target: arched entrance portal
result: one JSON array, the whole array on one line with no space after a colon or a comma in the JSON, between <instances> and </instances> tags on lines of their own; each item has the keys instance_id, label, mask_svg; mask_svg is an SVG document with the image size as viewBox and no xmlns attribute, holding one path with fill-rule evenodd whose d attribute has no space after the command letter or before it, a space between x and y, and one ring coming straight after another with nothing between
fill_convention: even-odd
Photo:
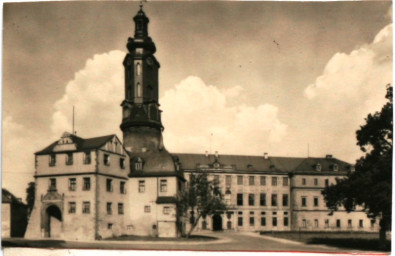
<instances>
[{"instance_id":1,"label":"arched entrance portal","mask_svg":"<svg viewBox=\"0 0 395 256\"><path fill-rule=\"evenodd\" d=\"M212 218L213 224L213 231L218 231L222 230L222 217L218 214L214 214Z\"/></svg>"},{"instance_id":2,"label":"arched entrance portal","mask_svg":"<svg viewBox=\"0 0 395 256\"><path fill-rule=\"evenodd\" d=\"M46 220L45 231L46 237L59 237L61 233L62 229L62 215L61 211L57 206L53 205L52 205L47 208L45 212L46 216Z\"/></svg>"}]
</instances>

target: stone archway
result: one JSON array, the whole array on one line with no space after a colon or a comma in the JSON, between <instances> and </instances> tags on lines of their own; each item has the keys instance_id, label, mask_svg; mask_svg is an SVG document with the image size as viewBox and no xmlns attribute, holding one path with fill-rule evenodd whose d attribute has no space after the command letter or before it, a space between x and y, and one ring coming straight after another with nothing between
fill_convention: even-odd
<instances>
[{"instance_id":1,"label":"stone archway","mask_svg":"<svg viewBox=\"0 0 395 256\"><path fill-rule=\"evenodd\" d=\"M62 213L59 207L55 205L50 205L45 209L44 228L45 236L48 237L60 237L60 235L62 231L62 223L63 219L62 217Z\"/></svg>"},{"instance_id":2,"label":"stone archway","mask_svg":"<svg viewBox=\"0 0 395 256\"><path fill-rule=\"evenodd\" d=\"M213 231L219 231L223 230L222 225L222 218L220 214L214 214L212 218L213 226Z\"/></svg>"}]
</instances>

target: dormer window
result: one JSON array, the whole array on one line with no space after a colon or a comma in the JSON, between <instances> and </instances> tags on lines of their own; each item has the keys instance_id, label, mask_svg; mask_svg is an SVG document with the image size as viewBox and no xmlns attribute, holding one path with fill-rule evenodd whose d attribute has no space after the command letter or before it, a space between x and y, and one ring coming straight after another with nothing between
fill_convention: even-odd
<instances>
[{"instance_id":1,"label":"dormer window","mask_svg":"<svg viewBox=\"0 0 395 256\"><path fill-rule=\"evenodd\" d=\"M338 164L333 164L333 171L336 172L338 171Z\"/></svg>"},{"instance_id":2,"label":"dormer window","mask_svg":"<svg viewBox=\"0 0 395 256\"><path fill-rule=\"evenodd\" d=\"M322 170L322 167L320 163L317 163L315 167L315 170L319 172Z\"/></svg>"},{"instance_id":3,"label":"dormer window","mask_svg":"<svg viewBox=\"0 0 395 256\"><path fill-rule=\"evenodd\" d=\"M138 157L134 160L133 167L134 165L134 170L137 171L141 171L143 168L143 160L139 157Z\"/></svg>"},{"instance_id":4,"label":"dormer window","mask_svg":"<svg viewBox=\"0 0 395 256\"><path fill-rule=\"evenodd\" d=\"M72 165L73 163L73 153L67 153L66 160L66 165Z\"/></svg>"}]
</instances>

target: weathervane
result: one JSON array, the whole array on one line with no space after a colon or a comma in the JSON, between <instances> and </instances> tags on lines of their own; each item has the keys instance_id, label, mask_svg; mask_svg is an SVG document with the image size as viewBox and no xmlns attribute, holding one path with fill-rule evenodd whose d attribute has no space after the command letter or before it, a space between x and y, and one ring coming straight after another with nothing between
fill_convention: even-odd
<instances>
[{"instance_id":1,"label":"weathervane","mask_svg":"<svg viewBox=\"0 0 395 256\"><path fill-rule=\"evenodd\" d=\"M147 2L147 0L140 0L140 5L139 3L140 9L141 11L143 7L143 2Z\"/></svg>"}]
</instances>

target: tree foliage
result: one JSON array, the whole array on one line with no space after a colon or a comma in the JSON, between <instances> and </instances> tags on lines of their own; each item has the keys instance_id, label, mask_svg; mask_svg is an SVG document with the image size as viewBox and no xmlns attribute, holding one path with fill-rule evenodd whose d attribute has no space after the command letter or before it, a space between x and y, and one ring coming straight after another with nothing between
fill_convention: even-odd
<instances>
[{"instance_id":1,"label":"tree foliage","mask_svg":"<svg viewBox=\"0 0 395 256\"><path fill-rule=\"evenodd\" d=\"M33 208L35 199L35 182L29 182L26 191L26 198L28 213L29 216Z\"/></svg>"},{"instance_id":2,"label":"tree foliage","mask_svg":"<svg viewBox=\"0 0 395 256\"><path fill-rule=\"evenodd\" d=\"M179 194L178 203L178 210L181 214L186 215L189 210L192 213L189 220L190 220L191 227L187 234L188 237L197 225L199 220L202 216L206 217L218 212L222 212L226 210L226 206L222 195L220 191L216 185L213 181L209 181L207 173L203 172L197 173L191 173L188 184L187 184L185 189Z\"/></svg>"},{"instance_id":3,"label":"tree foliage","mask_svg":"<svg viewBox=\"0 0 395 256\"><path fill-rule=\"evenodd\" d=\"M370 218L380 218L380 240L385 239L385 232L390 229L391 217L392 187L392 163L393 141L393 107L392 86L388 85L386 97L387 103L382 107L381 111L373 114L369 114L365 119L366 123L356 132L357 144L366 155L357 160L355 167L355 172L350 172L345 179L338 180L337 184L332 185L326 188L323 192L327 205L331 210L337 210L339 206L344 206L347 211L352 211L358 205L362 206Z\"/></svg>"}]
</instances>

